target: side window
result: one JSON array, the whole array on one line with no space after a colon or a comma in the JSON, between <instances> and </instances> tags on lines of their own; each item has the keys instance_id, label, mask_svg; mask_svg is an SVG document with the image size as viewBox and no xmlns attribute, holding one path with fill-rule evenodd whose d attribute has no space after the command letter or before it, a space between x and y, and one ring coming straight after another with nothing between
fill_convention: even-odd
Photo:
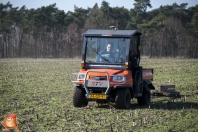
<instances>
[{"instance_id":1,"label":"side window","mask_svg":"<svg viewBox=\"0 0 198 132\"><path fill-rule=\"evenodd\" d=\"M130 44L130 52L135 55L134 56L138 55L137 54L137 36L132 36Z\"/></svg>"}]
</instances>

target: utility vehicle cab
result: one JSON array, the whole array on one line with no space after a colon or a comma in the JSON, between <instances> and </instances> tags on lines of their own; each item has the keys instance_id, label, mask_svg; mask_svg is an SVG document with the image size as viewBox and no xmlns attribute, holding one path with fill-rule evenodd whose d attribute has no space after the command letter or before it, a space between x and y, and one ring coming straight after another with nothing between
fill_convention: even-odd
<instances>
[{"instance_id":1,"label":"utility vehicle cab","mask_svg":"<svg viewBox=\"0 0 198 132\"><path fill-rule=\"evenodd\" d=\"M115 30L115 28L111 30L94 30L96 29L87 30L84 34L84 39L82 53L82 59L80 72L78 73L77 80L72 82L76 86L73 95L73 105L76 107L82 107L87 105L89 101L95 101L99 103L105 103L110 101L116 103L116 108L123 109L130 109L131 99L137 98L139 105L145 105L150 103L150 89L154 89L154 88L151 82L153 78L153 69L144 69L139 65L140 61L140 38L141 32L134 30Z\"/></svg>"}]
</instances>

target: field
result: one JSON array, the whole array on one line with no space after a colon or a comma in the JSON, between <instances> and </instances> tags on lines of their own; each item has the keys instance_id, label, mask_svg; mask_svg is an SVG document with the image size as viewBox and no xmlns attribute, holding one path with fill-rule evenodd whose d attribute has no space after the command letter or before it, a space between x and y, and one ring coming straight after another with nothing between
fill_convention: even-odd
<instances>
[{"instance_id":1,"label":"field","mask_svg":"<svg viewBox=\"0 0 198 132\"><path fill-rule=\"evenodd\" d=\"M0 59L0 121L3 121L5 115L13 113L17 114L17 119L19 122L19 130L22 132L28 131L35 132L40 132L49 131L53 132L57 131L61 132L70 131L105 131L120 132L124 131L159 132L161 131L166 132L172 131L181 132L193 132L198 131L198 59L141 59L141 65L146 68L154 68L154 79L153 83L157 90L161 84L176 84L176 90L181 93L182 97L176 99L168 97L152 97L152 101L150 106L138 106L136 98L132 100L131 110L121 110L115 109L113 103L100 105L94 102L89 103L87 107L79 108L74 108L72 102L72 98L74 86L72 84L69 79L69 75L74 72L78 72L80 68L80 60L76 59ZM0 123L0 131L4 128Z\"/></svg>"}]
</instances>

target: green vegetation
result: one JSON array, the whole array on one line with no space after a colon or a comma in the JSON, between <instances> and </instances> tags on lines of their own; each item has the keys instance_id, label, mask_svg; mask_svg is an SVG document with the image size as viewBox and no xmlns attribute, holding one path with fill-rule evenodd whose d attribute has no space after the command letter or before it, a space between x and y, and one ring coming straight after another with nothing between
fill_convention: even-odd
<instances>
[{"instance_id":1,"label":"green vegetation","mask_svg":"<svg viewBox=\"0 0 198 132\"><path fill-rule=\"evenodd\" d=\"M106 104L98 106L98 104L94 102L89 103L87 107L79 108L74 108L72 102L72 96L74 87L69 79L69 75L74 72L78 72L80 68L80 60L70 59L0 59L0 122L4 119L4 115L12 113L17 114L20 131L34 131L38 132L49 131L118 131L140 131L144 132L175 131L198 131L198 83L198 59L142 59L141 64L143 67L150 68L154 68L154 86L158 89L161 84L175 84L177 89L183 96L180 98L175 99L167 97L152 97L152 102L150 106L139 107L135 98L133 101L130 110L119 110L114 108L115 104ZM2 130L4 126L0 125L0 129Z\"/></svg>"}]
</instances>

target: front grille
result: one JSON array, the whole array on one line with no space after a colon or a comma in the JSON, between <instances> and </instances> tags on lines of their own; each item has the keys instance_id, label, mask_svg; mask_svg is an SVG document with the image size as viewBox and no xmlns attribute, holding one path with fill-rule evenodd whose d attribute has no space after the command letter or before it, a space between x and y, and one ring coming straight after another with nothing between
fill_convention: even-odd
<instances>
[{"instance_id":1,"label":"front grille","mask_svg":"<svg viewBox=\"0 0 198 132\"><path fill-rule=\"evenodd\" d=\"M107 80L107 76L90 76L89 78L92 80Z\"/></svg>"},{"instance_id":2,"label":"front grille","mask_svg":"<svg viewBox=\"0 0 198 132\"><path fill-rule=\"evenodd\" d=\"M108 89L106 88L98 88L94 87L94 88L89 87L88 90L92 93L106 93L104 92Z\"/></svg>"}]
</instances>

